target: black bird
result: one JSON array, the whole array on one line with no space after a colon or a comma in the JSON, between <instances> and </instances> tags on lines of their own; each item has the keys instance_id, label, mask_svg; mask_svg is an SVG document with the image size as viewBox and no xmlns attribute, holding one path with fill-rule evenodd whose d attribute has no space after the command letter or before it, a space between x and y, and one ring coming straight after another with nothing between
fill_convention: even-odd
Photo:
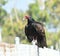
<instances>
[{"instance_id":1,"label":"black bird","mask_svg":"<svg viewBox=\"0 0 60 56\"><path fill-rule=\"evenodd\" d=\"M25 16L25 17L27 20L27 25L25 27L25 33L29 42L35 41L36 40L35 44L39 47L43 47L41 48L46 47L47 47L46 38L45 34L45 30L43 24L39 22L36 22L33 18L29 16Z\"/></svg>"}]
</instances>

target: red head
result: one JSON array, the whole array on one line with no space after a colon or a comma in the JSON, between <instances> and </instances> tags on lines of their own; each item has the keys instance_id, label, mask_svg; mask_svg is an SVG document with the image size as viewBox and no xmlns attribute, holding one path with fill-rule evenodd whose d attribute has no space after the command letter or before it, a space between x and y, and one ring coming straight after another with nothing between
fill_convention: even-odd
<instances>
[{"instance_id":1,"label":"red head","mask_svg":"<svg viewBox=\"0 0 60 56\"><path fill-rule=\"evenodd\" d=\"M25 19L29 19L31 17L29 16L25 16Z\"/></svg>"}]
</instances>

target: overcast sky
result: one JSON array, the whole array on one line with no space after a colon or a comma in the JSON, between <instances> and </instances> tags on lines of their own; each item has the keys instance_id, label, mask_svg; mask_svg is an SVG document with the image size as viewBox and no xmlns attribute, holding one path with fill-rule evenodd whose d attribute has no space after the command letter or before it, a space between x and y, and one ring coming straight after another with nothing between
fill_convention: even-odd
<instances>
[{"instance_id":1,"label":"overcast sky","mask_svg":"<svg viewBox=\"0 0 60 56\"><path fill-rule=\"evenodd\" d=\"M29 8L28 7L29 4L34 2L34 0L8 0L8 3L3 7L6 11L10 13L10 12L13 7L17 7L15 8L19 9L23 11L25 11Z\"/></svg>"}]
</instances>

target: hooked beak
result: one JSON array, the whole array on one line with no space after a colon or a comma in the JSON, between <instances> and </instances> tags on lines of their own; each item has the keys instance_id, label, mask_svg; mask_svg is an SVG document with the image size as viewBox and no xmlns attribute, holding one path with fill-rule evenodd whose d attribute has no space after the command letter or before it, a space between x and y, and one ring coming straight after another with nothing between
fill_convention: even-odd
<instances>
[{"instance_id":1,"label":"hooked beak","mask_svg":"<svg viewBox=\"0 0 60 56\"><path fill-rule=\"evenodd\" d=\"M25 20L24 16L23 18L23 22Z\"/></svg>"},{"instance_id":2,"label":"hooked beak","mask_svg":"<svg viewBox=\"0 0 60 56\"><path fill-rule=\"evenodd\" d=\"M25 19L25 15L23 18L23 22Z\"/></svg>"}]
</instances>

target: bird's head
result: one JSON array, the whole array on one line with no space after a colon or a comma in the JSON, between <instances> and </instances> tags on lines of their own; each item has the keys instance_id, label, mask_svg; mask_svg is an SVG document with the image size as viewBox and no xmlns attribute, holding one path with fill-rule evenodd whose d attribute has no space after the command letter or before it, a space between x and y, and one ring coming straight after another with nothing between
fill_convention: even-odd
<instances>
[{"instance_id":1,"label":"bird's head","mask_svg":"<svg viewBox=\"0 0 60 56\"><path fill-rule=\"evenodd\" d=\"M23 20L27 19L28 21L30 18L30 16L25 16L24 15Z\"/></svg>"},{"instance_id":2,"label":"bird's head","mask_svg":"<svg viewBox=\"0 0 60 56\"><path fill-rule=\"evenodd\" d=\"M25 19L27 19L31 21L36 21L30 16L25 16Z\"/></svg>"},{"instance_id":3,"label":"bird's head","mask_svg":"<svg viewBox=\"0 0 60 56\"><path fill-rule=\"evenodd\" d=\"M25 16L25 19L30 19L30 16Z\"/></svg>"},{"instance_id":4,"label":"bird's head","mask_svg":"<svg viewBox=\"0 0 60 56\"><path fill-rule=\"evenodd\" d=\"M35 20L30 16L25 16L25 19L29 20L28 21L28 23L33 23Z\"/></svg>"}]
</instances>

